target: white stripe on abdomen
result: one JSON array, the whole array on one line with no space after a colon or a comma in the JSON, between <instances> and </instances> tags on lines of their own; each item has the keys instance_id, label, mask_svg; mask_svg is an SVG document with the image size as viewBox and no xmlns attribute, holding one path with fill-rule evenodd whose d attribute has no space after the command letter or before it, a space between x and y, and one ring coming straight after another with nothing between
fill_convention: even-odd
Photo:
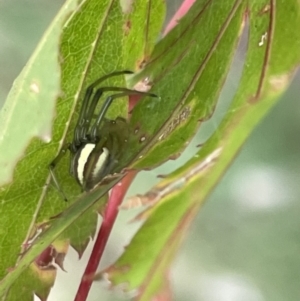
<instances>
[{"instance_id":1,"label":"white stripe on abdomen","mask_svg":"<svg viewBox=\"0 0 300 301\"><path fill-rule=\"evenodd\" d=\"M94 169L92 173L94 178L95 176L100 171L103 166L104 163L105 165L106 160L109 155L109 153L108 149L104 147L103 150L102 154L99 157Z\"/></svg>"},{"instance_id":2,"label":"white stripe on abdomen","mask_svg":"<svg viewBox=\"0 0 300 301\"><path fill-rule=\"evenodd\" d=\"M91 153L95 147L95 144L88 143L83 147L81 151L78 159L77 174L79 182L83 185L83 178L84 168L87 161Z\"/></svg>"}]
</instances>

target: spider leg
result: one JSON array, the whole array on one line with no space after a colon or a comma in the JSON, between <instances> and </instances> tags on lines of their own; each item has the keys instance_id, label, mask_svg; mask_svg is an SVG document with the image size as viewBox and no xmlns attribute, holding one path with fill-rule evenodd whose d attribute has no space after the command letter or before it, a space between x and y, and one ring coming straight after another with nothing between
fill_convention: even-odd
<instances>
[{"instance_id":1,"label":"spider leg","mask_svg":"<svg viewBox=\"0 0 300 301\"><path fill-rule=\"evenodd\" d=\"M86 136L89 130L90 125L91 121L94 116L94 113L97 106L98 102L100 98L104 92L116 92L120 91L125 92L132 91L130 90L125 88L117 87L100 87L96 92L89 107L86 115L85 122L82 126L79 133L79 137L85 141L86 141ZM96 117L98 116L97 114Z\"/></svg>"},{"instance_id":2,"label":"spider leg","mask_svg":"<svg viewBox=\"0 0 300 301\"><path fill-rule=\"evenodd\" d=\"M104 92L117 92L119 91L128 93L126 95L131 93L133 91L131 90L126 88L116 87L102 87L98 89L97 89L96 93L95 93L89 106L87 107L86 103L90 101L88 100L89 101L83 103L85 114L80 120L80 123L78 122L74 131L74 140L71 147L75 152L77 148L82 142L86 142L88 141L87 134L88 133L91 121L95 114L94 113L100 98ZM96 115L96 119L97 117L99 115Z\"/></svg>"},{"instance_id":3,"label":"spider leg","mask_svg":"<svg viewBox=\"0 0 300 301\"><path fill-rule=\"evenodd\" d=\"M59 192L62 196L65 201L68 201L66 196L61 187L57 179L56 175L54 171L55 168L58 163L66 153L70 146L70 144L67 144L63 146L59 153L49 165L49 171L55 185L55 186Z\"/></svg>"},{"instance_id":4,"label":"spider leg","mask_svg":"<svg viewBox=\"0 0 300 301\"><path fill-rule=\"evenodd\" d=\"M92 110L91 106L95 108L99 99L101 96L103 92L98 92L100 93L96 96L95 94L92 101L90 105L90 103L94 88L102 82L111 77L112 77L124 74L133 74L134 72L128 70L124 70L122 71L114 72L104 76L99 79L93 83L87 88L82 104L77 124L75 128L74 135L74 141L72 147L73 148L74 148L79 145L80 145L81 142L85 140L84 131L85 133L84 127L89 127L85 125L85 124L88 119L91 119L91 113L90 113Z\"/></svg>"},{"instance_id":5,"label":"spider leg","mask_svg":"<svg viewBox=\"0 0 300 301\"><path fill-rule=\"evenodd\" d=\"M107 97L97 117L96 121L92 127L90 132L90 136L91 140L96 142L99 134L99 130L101 123L104 118L107 111L111 104L114 99L121 98L125 96L132 95L147 95L151 97L157 97L157 95L150 93L142 92L134 90L119 88L119 89L115 91L123 91L125 92L115 94ZM99 90L97 90L96 95L98 91Z\"/></svg>"}]
</instances>

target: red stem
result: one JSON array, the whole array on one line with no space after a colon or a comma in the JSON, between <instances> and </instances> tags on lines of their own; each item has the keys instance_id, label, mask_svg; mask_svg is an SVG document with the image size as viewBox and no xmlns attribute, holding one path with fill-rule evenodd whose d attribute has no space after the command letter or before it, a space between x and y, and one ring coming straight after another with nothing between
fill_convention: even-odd
<instances>
[{"instance_id":1,"label":"red stem","mask_svg":"<svg viewBox=\"0 0 300 301\"><path fill-rule=\"evenodd\" d=\"M104 250L115 221L117 217L118 213L118 209L128 189L138 171L129 171L125 177L116 185L112 189L108 203L103 216L103 221L97 236L90 258L84 273L76 295L74 301L85 301L87 297L93 281L93 277L95 274L102 256Z\"/></svg>"},{"instance_id":2,"label":"red stem","mask_svg":"<svg viewBox=\"0 0 300 301\"><path fill-rule=\"evenodd\" d=\"M163 36L167 35L178 23L178 22L189 10L196 0L184 0L178 10L169 22L165 29L163 33Z\"/></svg>"}]
</instances>

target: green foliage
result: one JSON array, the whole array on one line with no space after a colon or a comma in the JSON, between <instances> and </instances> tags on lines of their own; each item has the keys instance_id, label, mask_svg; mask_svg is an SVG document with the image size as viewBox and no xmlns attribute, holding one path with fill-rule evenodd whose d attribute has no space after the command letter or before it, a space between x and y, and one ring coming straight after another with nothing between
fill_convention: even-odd
<instances>
[{"instance_id":1,"label":"green foliage","mask_svg":"<svg viewBox=\"0 0 300 301\"><path fill-rule=\"evenodd\" d=\"M299 28L300 22L300 9L297 3L290 3L290 7L286 8L284 2L277 2L276 6L268 7L268 1L257 1L248 7L241 5L244 15L249 8L249 28L248 47L245 59L243 72L239 87L224 119L213 135L190 161L171 174L158 185L149 191L146 197L150 197L149 202L155 196L158 203L143 214L147 219L124 253L116 263L105 271L114 284L126 283L128 290L143 288L137 300L149 300L151 296L159 293L160 286L158 279L163 279L178 245L203 202L222 175L253 129L275 103L279 95L284 92L294 72L300 61L300 57L296 50L299 46L300 40L296 33L289 37L293 42L286 42L287 37L286 32L293 32L293 28ZM293 24L289 24L289 28L284 30L275 24L281 24L286 17L286 11L293 11ZM227 25L227 36L237 36L236 27L229 25L235 22L233 17ZM226 38L227 44L223 48L230 53L230 42L234 39ZM157 159L158 154L154 151L147 154L149 158ZM217 18L208 23L211 27L213 22L222 22ZM224 11L223 5L217 4L218 9ZM209 79L214 83L212 70ZM295 47L293 52L289 47L292 43ZM207 87L203 85L201 95ZM141 161L149 164L144 157ZM209 72L209 64L204 71ZM188 13L186 19L192 20ZM207 15L213 14L207 9ZM216 64L212 64L211 68L216 68ZM239 5L237 1L231 5ZM216 6L213 12L218 12ZM219 50L217 44L215 52ZM173 145L173 140L168 142ZM223 51L221 55L226 56Z\"/></svg>"},{"instance_id":2,"label":"green foliage","mask_svg":"<svg viewBox=\"0 0 300 301\"><path fill-rule=\"evenodd\" d=\"M127 283L127 290L140 289L138 300L148 300L166 290L165 276L183 237L203 202L222 175L256 125L267 113L287 86L293 72L299 63L300 40L293 28L300 28L300 4L295 0L289 2L258 0L247 3L241 0L223 1L196 1L193 8L181 21L177 27L154 47L164 16L165 9L162 1L136 1L130 10L123 12L118 1L110 0L101 1L95 0L82 1L77 7L77 1L68 0L45 35L31 59L17 80L0 115L1 136L0 143L2 168L0 178L4 184L0 196L0 279L0 297L11 287L5 300L17 300L22 289L23 300L31 300L33 290L40 296L46 297L55 277L55 273L48 273L44 278L32 262L52 241L65 242L68 238L80 255L95 230L99 200L118 180L79 197L80 189L68 173L68 157L63 159L56 171L64 190L74 203L65 205L58 192L50 184L50 177L47 167L58 152L62 144L71 141L83 93L89 84L103 75L116 70L131 69L137 71L146 60L149 65L140 73L129 80L131 86L148 76L153 86L153 91L161 97L157 99L146 97L134 108L130 122L130 151L125 152L119 167L152 168L166 160L179 154L191 139L202 121L210 117L214 110L244 26L248 27L248 42L243 71L239 87L225 117L216 131L194 157L178 170L171 174L152 190L157 194L156 203L143 214L147 219L119 260L106 271L113 284ZM112 104L108 117L127 116L127 98ZM20 246L35 234L35 227L42 224L44 231L20 257ZM123 86L125 81L123 77L110 79L109 85ZM51 143L44 143L51 136ZM13 181L10 180L13 169Z\"/></svg>"}]
</instances>

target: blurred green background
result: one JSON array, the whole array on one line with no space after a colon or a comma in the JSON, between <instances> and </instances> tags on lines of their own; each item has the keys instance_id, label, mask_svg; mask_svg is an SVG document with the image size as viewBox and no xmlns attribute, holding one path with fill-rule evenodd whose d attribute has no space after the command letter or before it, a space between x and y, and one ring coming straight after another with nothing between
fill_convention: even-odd
<instances>
[{"instance_id":1,"label":"blurred green background","mask_svg":"<svg viewBox=\"0 0 300 301\"><path fill-rule=\"evenodd\" d=\"M174 293L174 301L289 301L300 300L300 176L300 112L299 93L300 77L298 73L289 89L283 96L264 121L258 126L245 145L237 158L208 200L197 217L170 273L171 283ZM1 0L0 6L0 106L2 105L15 77L19 74L51 20L64 2L60 0ZM128 194L142 193L158 181L156 175L169 172L190 158L196 151L196 145L203 143L216 128L236 88L243 59L237 56L221 96L220 103L213 118L204 124L197 136L179 160L168 162L156 170L141 173ZM67 273L59 271L58 280L48 300L72 300L92 247L92 242L80 262L74 250L70 250L65 262ZM112 263L120 254L139 224L127 224L137 211L122 212L112 235L101 268ZM125 300L120 291L108 292L106 283L95 283L89 297L88 301L105 300ZM171 14L181 1L169 1Z\"/></svg>"}]
</instances>

